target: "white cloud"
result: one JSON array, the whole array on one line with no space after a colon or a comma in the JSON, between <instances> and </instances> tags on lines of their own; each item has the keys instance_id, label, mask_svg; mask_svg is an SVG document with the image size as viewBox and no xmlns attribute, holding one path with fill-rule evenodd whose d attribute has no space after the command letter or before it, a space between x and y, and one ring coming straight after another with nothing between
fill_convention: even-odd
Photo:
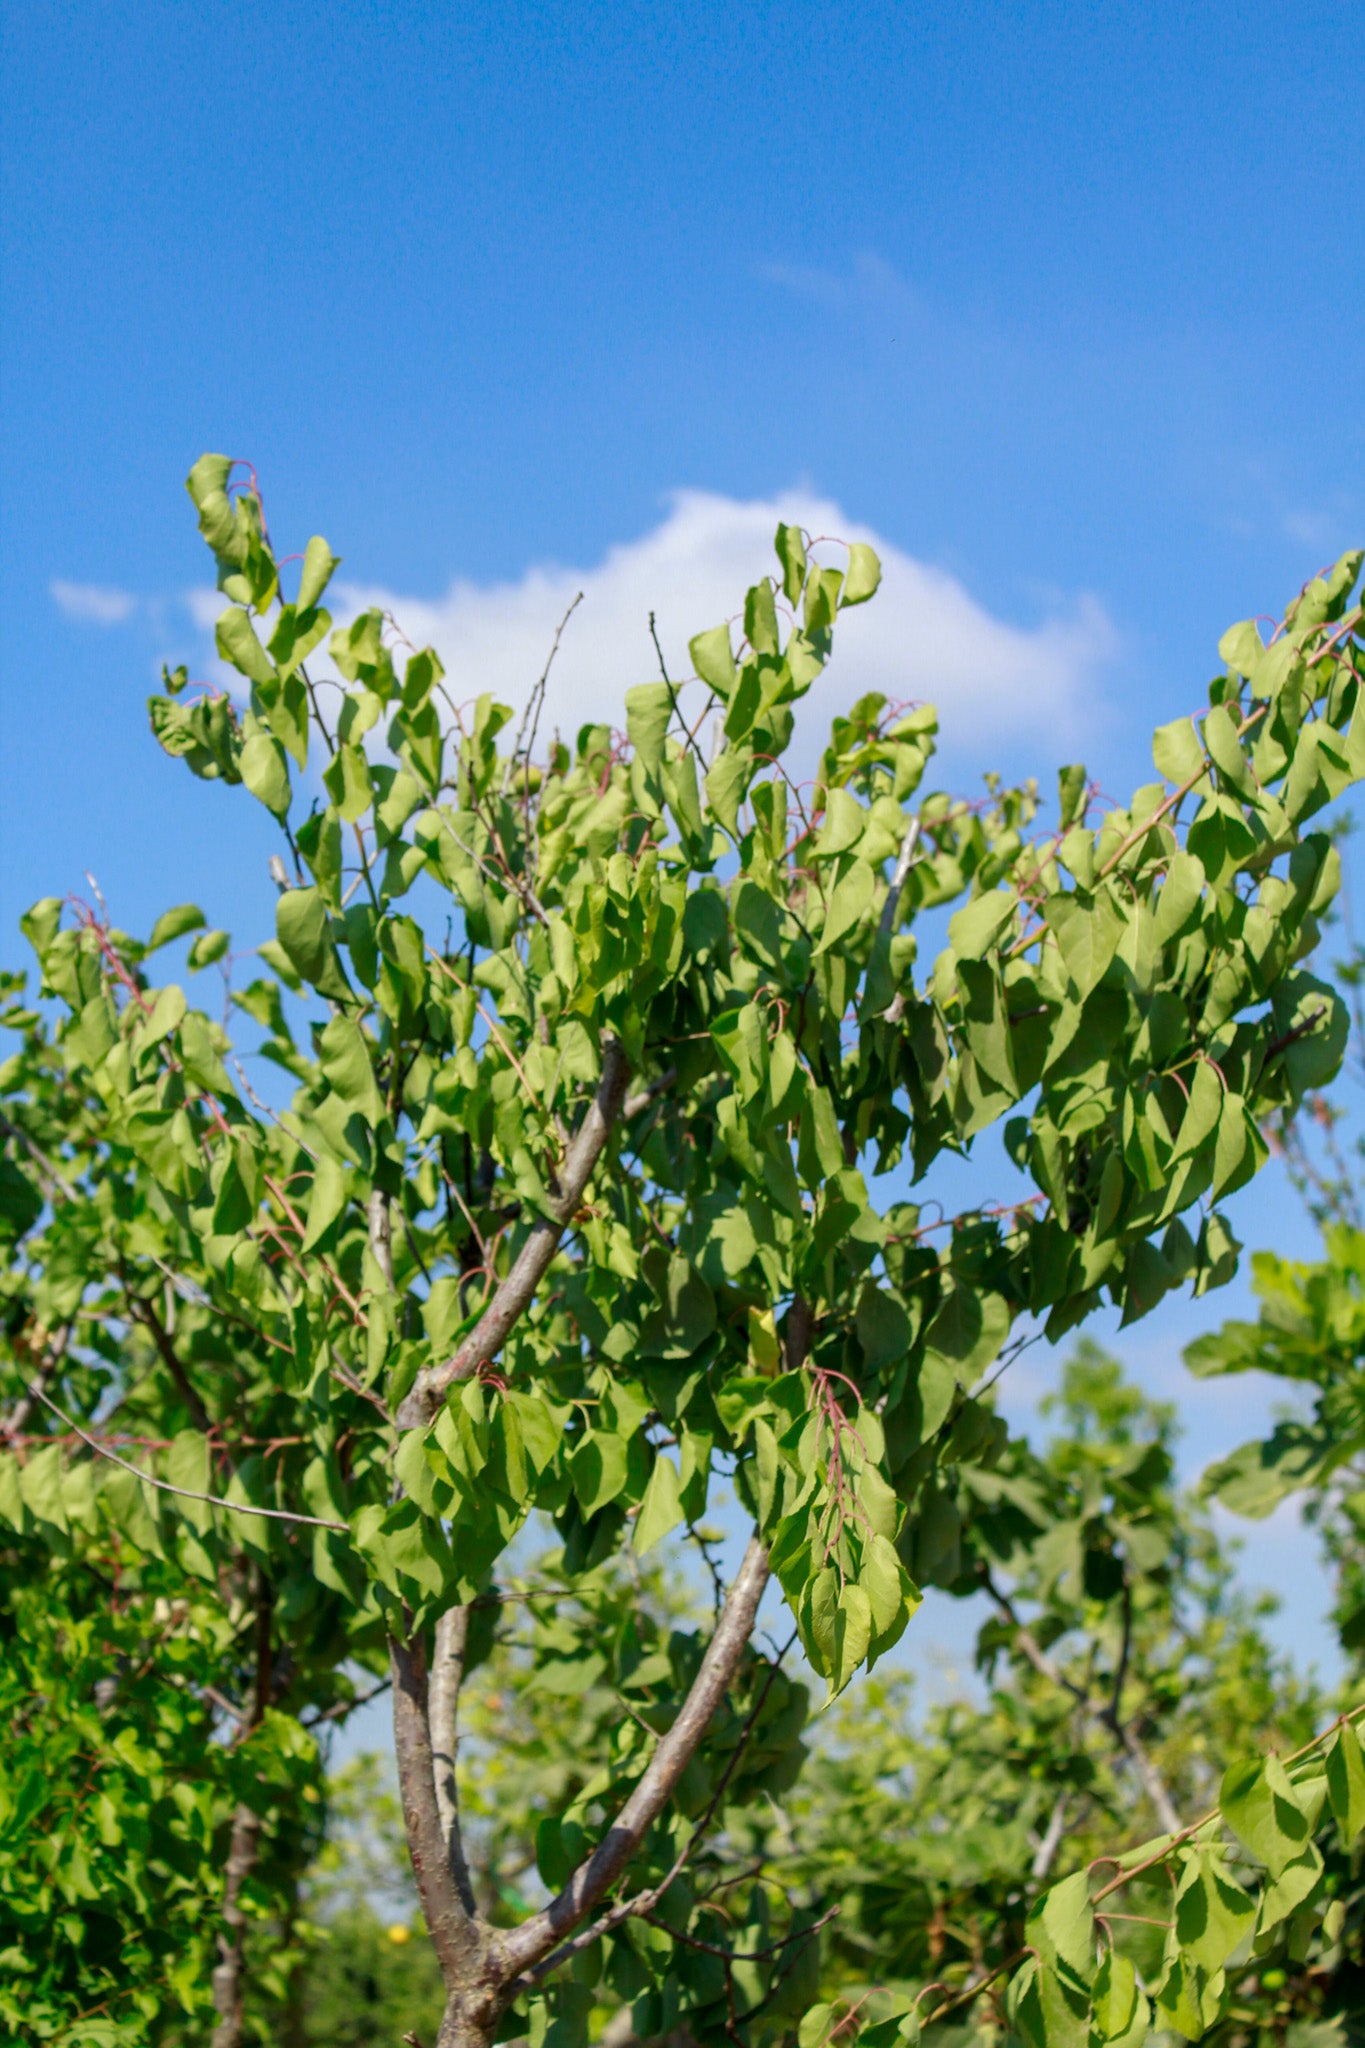
<instances>
[{"instance_id":1,"label":"white cloud","mask_svg":"<svg viewBox=\"0 0 1365 2048\"><path fill-rule=\"evenodd\" d=\"M658 675L647 623L652 609L671 676L690 676L687 639L738 610L746 587L773 567L772 539L778 519L877 547L885 573L875 602L840 618L831 668L815 686L801 716L807 733L866 690L894 699L936 702L952 751L988 752L1002 735L1040 732L1059 744L1080 722L1087 685L1117 649L1117 635L1099 601L1083 595L1034 626L1015 626L984 608L955 576L912 557L846 517L837 505L798 491L770 501L740 501L716 494L685 490L674 495L663 522L637 540L612 547L598 565L585 571L548 565L529 568L518 580L492 584L458 581L435 602L376 587L344 586L335 593L338 616L374 605L391 612L414 645L433 644L447 667L447 687L458 702L485 692L520 707L544 668L556 627L579 590L583 592L551 672L541 733L557 725L567 736L588 720L622 723L624 690Z\"/></svg>"},{"instance_id":2,"label":"white cloud","mask_svg":"<svg viewBox=\"0 0 1365 2048\"><path fill-rule=\"evenodd\" d=\"M137 607L138 600L130 593L115 588L74 583L54 578L49 586L51 596L63 612L74 619L103 626L111 626L125 622Z\"/></svg>"},{"instance_id":3,"label":"white cloud","mask_svg":"<svg viewBox=\"0 0 1365 2048\"><path fill-rule=\"evenodd\" d=\"M212 637L216 622L227 607L228 601L217 588L195 587L185 591L183 600L195 626L204 633Z\"/></svg>"}]
</instances>

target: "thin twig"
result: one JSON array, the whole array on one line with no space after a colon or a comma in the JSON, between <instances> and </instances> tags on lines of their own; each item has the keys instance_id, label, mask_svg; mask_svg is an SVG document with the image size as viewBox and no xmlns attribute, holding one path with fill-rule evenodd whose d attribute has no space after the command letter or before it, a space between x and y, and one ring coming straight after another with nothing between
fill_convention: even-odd
<instances>
[{"instance_id":1,"label":"thin twig","mask_svg":"<svg viewBox=\"0 0 1365 2048\"><path fill-rule=\"evenodd\" d=\"M157 1490L222 1509L227 1512L250 1515L302 1525L324 1528L345 1534L351 1533L347 1524L246 1503L239 1503L182 1488L155 1477L115 1454L85 1432L35 1383L30 1383L30 1391L62 1421L92 1451Z\"/></svg>"}]
</instances>

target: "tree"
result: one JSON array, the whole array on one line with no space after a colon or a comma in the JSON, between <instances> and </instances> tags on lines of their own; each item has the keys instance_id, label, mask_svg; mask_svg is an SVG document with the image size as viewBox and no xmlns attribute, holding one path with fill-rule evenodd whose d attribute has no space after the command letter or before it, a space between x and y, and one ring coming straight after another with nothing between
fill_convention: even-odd
<instances>
[{"instance_id":1,"label":"tree","mask_svg":"<svg viewBox=\"0 0 1365 2048\"><path fill-rule=\"evenodd\" d=\"M1037 792L991 782L979 803L920 793L937 721L869 695L834 722L808 806L784 769L798 702L827 663L839 614L876 593L877 558L857 543L830 567L796 529L777 531L778 576L748 591L738 652L728 624L692 640L695 679L631 690L625 736L595 724L537 754L539 691L518 726L485 696L461 710L429 648L396 662L390 623L372 611L331 633L332 682L307 666L332 624L321 603L336 560L315 536L286 602L255 481L206 455L188 482L227 600L216 642L250 694L246 708L175 673L150 706L157 739L205 780L243 786L279 820L287 855L265 974L232 998L296 1087L287 1109L257 1101L220 1026L145 969L158 946L204 922L183 906L138 945L95 907L43 901L26 918L73 1103L49 1130L54 1082L39 1013L6 1072L14 1392L53 1440L7 1454L4 1510L18 1530L166 1554L257 1646L249 1688L224 1695L249 1759L352 1696L348 1669L388 1659L404 1820L424 1915L448 1992L440 2048L520 2031L573 2039L585 2006L576 1968L614 1967L648 1925L664 2019L686 2015L713 1979L686 1876L722 1807L758 1797L800 1735L782 1712L779 1661L753 1644L763 1598L780 1601L832 1697L897 1642L919 1600L913 1578L951 1537L960 1474L1000 1463L1006 1433L974 1389L1040 1326L1055 1339L1108 1294L1133 1319L1186 1279L1201 1291L1229 1276L1238 1250L1216 1204L1257 1170L1263 1117L1328 1080L1342 1057L1346 1010L1304 967L1338 878L1330 839L1301 827L1365 770L1356 554L1304 589L1269 645L1250 623L1231 629L1205 712L1157 732L1154 781L1098 820L1083 769L1061 771L1057 828L1036 837ZM478 1910L451 1777L460 1689L491 1575L534 1507L555 1517L573 1592L623 1543L635 1555L699 1517L723 1478L753 1530L711 1627L610 1653L648 1667L605 1769L543 1850L548 1902L507 1928ZM1080 1872L1038 1906L1013 1992L1018 2028L1057 2042L1089 2024L1127 2040L1148 2008L1127 1960L1105 1944ZM867 1175L923 1178L994 1126L1034 1193L940 1223L906 1198L873 1203ZM245 1938L267 1841L262 1796L243 1791L225 1843L216 2048L241 2038ZM1274 1762L1251 1764L1223 1801L1244 1852L1283 1890L1312 1798ZM757 1940L736 1954L726 2031L764 2033L794 1994L789 1955ZM1215 1948L1179 1934L1158 2009L1210 2011L1224 1995ZM1218 1812L1165 1850L1200 1903L1222 1897ZM1326 1736L1353 1828L1357 1739L1346 1725ZM304 818L294 785L321 753L321 792ZM920 983L916 927L946 942ZM194 940L191 968L227 950L216 932Z\"/></svg>"}]
</instances>

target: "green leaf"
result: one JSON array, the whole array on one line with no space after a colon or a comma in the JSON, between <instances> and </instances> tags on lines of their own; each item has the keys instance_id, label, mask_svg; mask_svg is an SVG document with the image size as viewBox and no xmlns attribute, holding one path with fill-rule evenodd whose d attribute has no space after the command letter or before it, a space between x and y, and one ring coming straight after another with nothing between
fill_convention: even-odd
<instances>
[{"instance_id":1,"label":"green leaf","mask_svg":"<svg viewBox=\"0 0 1365 2048\"><path fill-rule=\"evenodd\" d=\"M824 818L812 849L813 858L825 859L854 848L862 838L868 823L869 813L851 792L836 786L827 793Z\"/></svg>"},{"instance_id":2,"label":"green leaf","mask_svg":"<svg viewBox=\"0 0 1365 2048\"><path fill-rule=\"evenodd\" d=\"M1265 650L1255 621L1245 620L1229 628L1223 635L1218 644L1219 655L1229 668L1249 679L1254 676Z\"/></svg>"},{"instance_id":3,"label":"green leaf","mask_svg":"<svg viewBox=\"0 0 1365 2048\"><path fill-rule=\"evenodd\" d=\"M1256 1904L1210 1850L1200 1850L1188 1858L1176 1898L1175 1927L1179 1946L1210 1976L1220 1969L1251 1931L1256 1919Z\"/></svg>"},{"instance_id":4,"label":"green leaf","mask_svg":"<svg viewBox=\"0 0 1365 2048\"><path fill-rule=\"evenodd\" d=\"M980 960L996 941L1017 908L1017 897L1009 890L988 890L950 917L948 931L949 943L959 960Z\"/></svg>"},{"instance_id":5,"label":"green leaf","mask_svg":"<svg viewBox=\"0 0 1365 2048\"><path fill-rule=\"evenodd\" d=\"M362 1116L372 1129L378 1127L387 1116L387 1107L377 1084L367 1042L359 1025L352 1017L335 1016L324 1027L319 1040L320 1064L329 1085L347 1107Z\"/></svg>"},{"instance_id":6,"label":"green leaf","mask_svg":"<svg viewBox=\"0 0 1365 2048\"><path fill-rule=\"evenodd\" d=\"M788 604L795 607L801 597L807 570L807 558L802 531L799 527L780 523L776 529L775 549L783 571L783 591Z\"/></svg>"},{"instance_id":7,"label":"green leaf","mask_svg":"<svg viewBox=\"0 0 1365 2048\"><path fill-rule=\"evenodd\" d=\"M872 1619L868 1596L860 1585L848 1582L839 1594L834 1614L828 1676L829 1698L833 1698L846 1687L867 1656L872 1634Z\"/></svg>"},{"instance_id":8,"label":"green leaf","mask_svg":"<svg viewBox=\"0 0 1365 2048\"><path fill-rule=\"evenodd\" d=\"M28 1458L19 1475L19 1490L25 1506L34 1517L65 1533L68 1525L63 1499L64 1460L62 1447L53 1442Z\"/></svg>"},{"instance_id":9,"label":"green leaf","mask_svg":"<svg viewBox=\"0 0 1365 2048\"><path fill-rule=\"evenodd\" d=\"M1182 850L1173 855L1157 900L1156 935L1159 943L1164 944L1183 932L1201 901L1206 878L1204 869L1197 857Z\"/></svg>"},{"instance_id":10,"label":"green leaf","mask_svg":"<svg viewBox=\"0 0 1365 2048\"><path fill-rule=\"evenodd\" d=\"M1010 1308L999 1294L978 1289L958 1280L946 1296L926 1331L925 1343L928 1359L939 1358L949 1365L964 1384L970 1384L997 1357L1010 1331Z\"/></svg>"},{"instance_id":11,"label":"green leaf","mask_svg":"<svg viewBox=\"0 0 1365 2048\"><path fill-rule=\"evenodd\" d=\"M222 614L217 623L215 636L218 651L227 662L254 684L266 686L278 683L278 674L274 664L258 639L248 613L235 604Z\"/></svg>"},{"instance_id":12,"label":"green leaf","mask_svg":"<svg viewBox=\"0 0 1365 2048\"><path fill-rule=\"evenodd\" d=\"M278 739L267 733L259 730L250 735L243 744L239 764L242 781L254 796L281 821L288 815L291 799L290 778L284 749Z\"/></svg>"},{"instance_id":13,"label":"green leaf","mask_svg":"<svg viewBox=\"0 0 1365 2048\"><path fill-rule=\"evenodd\" d=\"M1063 1966L1079 1980L1089 1985L1095 1975L1094 1916L1090 1901L1088 1872L1081 1870L1050 1888L1032 1909L1027 1922L1027 1936L1045 1962Z\"/></svg>"},{"instance_id":14,"label":"green leaf","mask_svg":"<svg viewBox=\"0 0 1365 2048\"><path fill-rule=\"evenodd\" d=\"M1187 716L1157 728L1152 743L1153 759L1158 772L1165 780L1177 786L1182 786L1201 775L1206 767L1204 752L1192 722Z\"/></svg>"},{"instance_id":15,"label":"green leaf","mask_svg":"<svg viewBox=\"0 0 1365 2048\"><path fill-rule=\"evenodd\" d=\"M186 1428L176 1434L161 1461L161 1475L170 1484L185 1491L172 1499L172 1510L202 1536L213 1529L214 1511L207 1501L184 1498L185 1494L213 1494L211 1458L207 1439L196 1429Z\"/></svg>"},{"instance_id":16,"label":"green leaf","mask_svg":"<svg viewBox=\"0 0 1365 2048\"><path fill-rule=\"evenodd\" d=\"M226 494L226 486L233 466L232 459L212 453L202 455L193 466L186 480L186 487L198 512L200 530L208 545L217 553L224 553L235 537L235 521L231 504Z\"/></svg>"},{"instance_id":17,"label":"green leaf","mask_svg":"<svg viewBox=\"0 0 1365 2048\"><path fill-rule=\"evenodd\" d=\"M187 964L191 972L197 972L218 961L228 952L231 942L229 933L220 929L203 931L192 943L187 953Z\"/></svg>"},{"instance_id":18,"label":"green leaf","mask_svg":"<svg viewBox=\"0 0 1365 2048\"><path fill-rule=\"evenodd\" d=\"M876 878L870 865L862 860L854 860L836 883L829 896L823 929L815 951L817 955L825 953L858 924L871 908L876 890Z\"/></svg>"},{"instance_id":19,"label":"green leaf","mask_svg":"<svg viewBox=\"0 0 1365 2048\"><path fill-rule=\"evenodd\" d=\"M849 558L840 600L840 609L866 602L875 594L880 584L882 572L879 558L872 547L863 543L851 543L849 549Z\"/></svg>"},{"instance_id":20,"label":"green leaf","mask_svg":"<svg viewBox=\"0 0 1365 2048\"><path fill-rule=\"evenodd\" d=\"M800 2022L797 2033L798 2048L822 2048L832 2031L835 2008L831 2003L818 2003L809 2007Z\"/></svg>"},{"instance_id":21,"label":"green leaf","mask_svg":"<svg viewBox=\"0 0 1365 2048\"><path fill-rule=\"evenodd\" d=\"M187 1005L183 990L172 983L156 993L151 1011L137 1027L136 1039L140 1051L162 1041L177 1029L185 1016Z\"/></svg>"},{"instance_id":22,"label":"green leaf","mask_svg":"<svg viewBox=\"0 0 1365 2048\"><path fill-rule=\"evenodd\" d=\"M315 1168L308 1206L305 1235L302 1248L306 1252L312 1250L344 1210L348 1199L348 1181L344 1168L331 1155L324 1154L319 1159Z\"/></svg>"},{"instance_id":23,"label":"green leaf","mask_svg":"<svg viewBox=\"0 0 1365 2048\"><path fill-rule=\"evenodd\" d=\"M309 541L305 550L296 609L300 612L310 610L317 604L341 559L333 556L327 543L321 536L314 535Z\"/></svg>"},{"instance_id":24,"label":"green leaf","mask_svg":"<svg viewBox=\"0 0 1365 2048\"><path fill-rule=\"evenodd\" d=\"M727 703L737 680L728 624L721 624L693 638L689 643L689 651L697 676Z\"/></svg>"},{"instance_id":25,"label":"green leaf","mask_svg":"<svg viewBox=\"0 0 1365 2048\"><path fill-rule=\"evenodd\" d=\"M1326 1774L1328 1798L1344 1847L1348 1848L1365 1827L1365 1759L1358 1736L1351 1724L1343 1724L1326 1755Z\"/></svg>"},{"instance_id":26,"label":"green leaf","mask_svg":"<svg viewBox=\"0 0 1365 2048\"><path fill-rule=\"evenodd\" d=\"M817 568L808 575L804 595L804 622L807 635L817 635L827 632L832 625L837 613L843 580L842 572L832 568Z\"/></svg>"},{"instance_id":27,"label":"green leaf","mask_svg":"<svg viewBox=\"0 0 1365 2048\"><path fill-rule=\"evenodd\" d=\"M746 791L753 766L753 752L749 746L730 744L722 750L706 774L705 786L714 817L733 835L737 830L739 805Z\"/></svg>"},{"instance_id":28,"label":"green leaf","mask_svg":"<svg viewBox=\"0 0 1365 2048\"><path fill-rule=\"evenodd\" d=\"M1211 1061L1201 1060L1196 1064L1189 1086L1189 1097L1182 1118L1172 1158L1173 1163L1192 1155L1217 1128L1222 1114L1224 1098L1223 1084Z\"/></svg>"},{"instance_id":29,"label":"green leaf","mask_svg":"<svg viewBox=\"0 0 1365 2048\"><path fill-rule=\"evenodd\" d=\"M195 905L186 903L167 910L158 917L146 945L146 953L150 954L187 933L204 927L206 921L203 912Z\"/></svg>"},{"instance_id":30,"label":"green leaf","mask_svg":"<svg viewBox=\"0 0 1365 2048\"><path fill-rule=\"evenodd\" d=\"M760 654L776 655L779 651L779 640L774 593L771 582L766 578L746 592L744 619L745 635L754 651Z\"/></svg>"},{"instance_id":31,"label":"green leaf","mask_svg":"<svg viewBox=\"0 0 1365 2048\"><path fill-rule=\"evenodd\" d=\"M326 906L318 887L286 890L278 899L276 915L278 943L300 977L334 1000L347 1000L353 993L343 971L331 932Z\"/></svg>"},{"instance_id":32,"label":"green leaf","mask_svg":"<svg viewBox=\"0 0 1365 2048\"><path fill-rule=\"evenodd\" d=\"M648 776L655 774L664 758L667 731L675 708L673 690L662 681L633 687L626 692L627 727L629 738L637 759Z\"/></svg>"},{"instance_id":33,"label":"green leaf","mask_svg":"<svg viewBox=\"0 0 1365 2048\"><path fill-rule=\"evenodd\" d=\"M1323 1862L1316 1847L1310 1840L1302 1853L1281 1867L1274 1875L1274 1881L1266 1886L1261 1899L1257 1930L1258 1937L1290 1917L1315 1894L1323 1877Z\"/></svg>"},{"instance_id":34,"label":"green leaf","mask_svg":"<svg viewBox=\"0 0 1365 2048\"><path fill-rule=\"evenodd\" d=\"M656 1458L634 1525L632 1548L642 1556L684 1519L677 1470L670 1459L661 1453Z\"/></svg>"},{"instance_id":35,"label":"green leaf","mask_svg":"<svg viewBox=\"0 0 1365 2048\"><path fill-rule=\"evenodd\" d=\"M1191 2041L1198 2040L1205 2030L1198 1968L1177 1951L1169 1957L1166 1970L1155 1994L1156 2015L1169 2028Z\"/></svg>"},{"instance_id":36,"label":"green leaf","mask_svg":"<svg viewBox=\"0 0 1365 2048\"><path fill-rule=\"evenodd\" d=\"M348 743L339 746L335 756L323 773L323 781L342 820L347 823L355 823L366 814L373 799L373 789L368 759L360 746Z\"/></svg>"},{"instance_id":37,"label":"green leaf","mask_svg":"<svg viewBox=\"0 0 1365 2048\"><path fill-rule=\"evenodd\" d=\"M1099 983L1114 957L1125 928L1125 918L1106 889L1099 888L1090 902L1086 902L1081 893L1052 895L1044 905L1044 918L1056 937L1066 969L1084 1000Z\"/></svg>"},{"instance_id":38,"label":"green leaf","mask_svg":"<svg viewBox=\"0 0 1365 2048\"><path fill-rule=\"evenodd\" d=\"M1301 1853L1309 1840L1310 1828L1281 1764L1274 1756L1263 1759L1249 1759L1231 1765L1223 1776L1219 1804L1224 1820L1241 1842L1276 1878Z\"/></svg>"},{"instance_id":39,"label":"green leaf","mask_svg":"<svg viewBox=\"0 0 1365 2048\"><path fill-rule=\"evenodd\" d=\"M874 1534L867 1542L860 1582L867 1596L874 1635L880 1639L903 1627L920 1605L919 1593L904 1570L893 1544L884 1534Z\"/></svg>"},{"instance_id":40,"label":"green leaf","mask_svg":"<svg viewBox=\"0 0 1365 2048\"><path fill-rule=\"evenodd\" d=\"M574 1490L585 1518L589 1518L618 1498L627 1483L627 1442L619 1435L606 1430L590 1429L583 1436L569 1457L568 1464L572 1474Z\"/></svg>"},{"instance_id":41,"label":"green leaf","mask_svg":"<svg viewBox=\"0 0 1365 2048\"><path fill-rule=\"evenodd\" d=\"M1220 771L1235 788L1245 793L1251 792L1255 785L1239 733L1239 721L1227 705L1217 705L1207 714L1204 726L1204 739L1210 756Z\"/></svg>"},{"instance_id":42,"label":"green leaf","mask_svg":"<svg viewBox=\"0 0 1365 2048\"><path fill-rule=\"evenodd\" d=\"M1137 1981L1136 1971L1132 1962L1112 1948L1107 1948L1097 1971L1092 1998L1092 2017L1095 2030L1103 2042L1117 2048L1136 2048L1145 2037L1150 2021L1150 2009Z\"/></svg>"},{"instance_id":43,"label":"green leaf","mask_svg":"<svg viewBox=\"0 0 1365 2048\"><path fill-rule=\"evenodd\" d=\"M1087 776L1084 764L1071 764L1061 768L1058 773L1059 799L1059 827L1065 834L1075 825L1083 813L1087 786Z\"/></svg>"}]
</instances>

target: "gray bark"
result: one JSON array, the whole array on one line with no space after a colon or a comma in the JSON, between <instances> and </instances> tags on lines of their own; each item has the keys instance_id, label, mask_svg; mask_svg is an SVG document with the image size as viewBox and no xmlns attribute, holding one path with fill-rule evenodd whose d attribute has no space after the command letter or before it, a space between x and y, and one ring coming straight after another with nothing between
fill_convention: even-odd
<instances>
[{"instance_id":1,"label":"gray bark","mask_svg":"<svg viewBox=\"0 0 1365 2048\"><path fill-rule=\"evenodd\" d=\"M625 1098L630 1071L622 1047L613 1039L604 1048L602 1075L598 1091L568 1149L560 1179L554 1219L541 1218L533 1226L512 1267L477 1324L450 1359L423 1370L399 1408L396 1420L401 1429L425 1426L435 1413L446 1387L474 1375L482 1364L495 1360L513 1326L528 1307L557 1250L564 1230L579 1208L590 1176L606 1145Z\"/></svg>"}]
</instances>

